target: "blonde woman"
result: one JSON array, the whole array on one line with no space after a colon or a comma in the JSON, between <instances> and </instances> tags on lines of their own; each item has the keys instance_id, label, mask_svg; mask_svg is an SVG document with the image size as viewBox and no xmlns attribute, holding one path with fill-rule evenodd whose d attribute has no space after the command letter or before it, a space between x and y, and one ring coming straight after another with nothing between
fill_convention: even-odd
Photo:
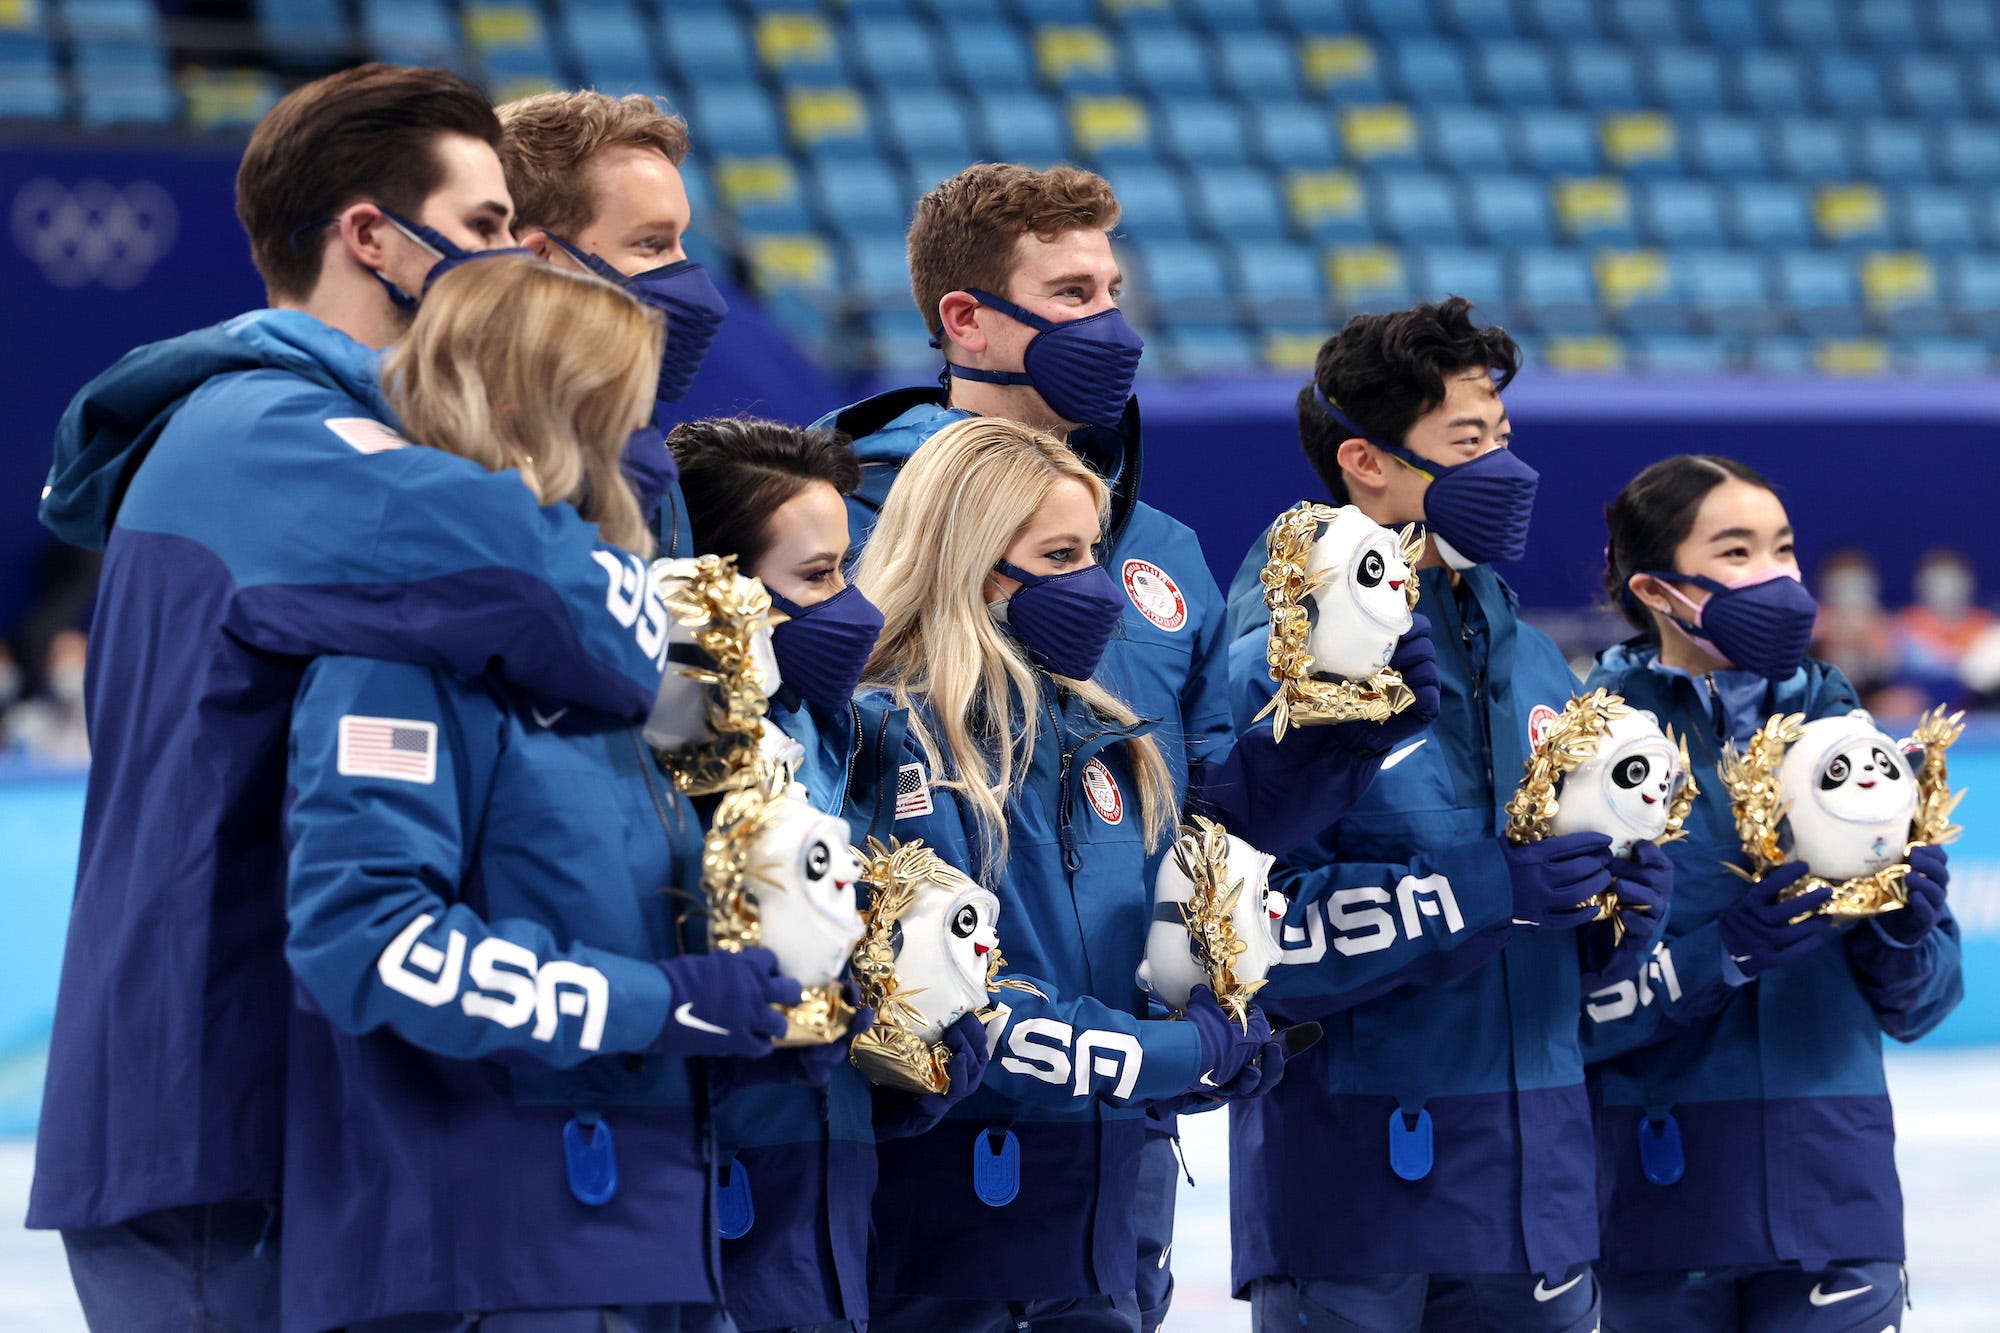
<instances>
[{"instance_id":1,"label":"blonde woman","mask_svg":"<svg viewBox=\"0 0 2000 1333\"><path fill-rule=\"evenodd\" d=\"M863 697L864 719L906 707L910 723L898 758L895 835L922 838L1001 895L1001 940L1016 987L1001 991L990 1035L996 1053L980 1088L924 1136L881 1144L875 1215L878 1245L872 1331L1042 1328L1136 1330L1134 1200L1147 1106L1189 1096L1243 1097L1274 1081L1283 1059L1260 1013L1240 1028L1200 989L1185 1021L1151 1020L1134 976L1151 917L1151 876L1177 822L1181 793L1153 735L1157 723L1137 716L1094 676L1125 601L1095 557L1109 505L1105 483L1055 437L1000 418L972 418L945 428L903 468L855 576L886 621L865 677L879 688Z\"/></svg>"},{"instance_id":2,"label":"blonde woman","mask_svg":"<svg viewBox=\"0 0 2000 1333\"><path fill-rule=\"evenodd\" d=\"M799 998L765 950L710 956L676 924L700 866L700 825L631 725L515 694L491 680L357 658L323 658L306 671L291 729L287 953L302 1001L292 1021L285 1179L285 1328L506 1333L726 1328L711 1264L707 1132L693 1056L765 1056L783 1023L769 1005ZM389 398L412 436L488 470L514 469L545 505L571 504L630 554L630 587L640 588L651 541L617 466L627 435L651 413L662 339L659 318L612 285L524 259L490 259L442 277L382 370Z\"/></svg>"}]
</instances>

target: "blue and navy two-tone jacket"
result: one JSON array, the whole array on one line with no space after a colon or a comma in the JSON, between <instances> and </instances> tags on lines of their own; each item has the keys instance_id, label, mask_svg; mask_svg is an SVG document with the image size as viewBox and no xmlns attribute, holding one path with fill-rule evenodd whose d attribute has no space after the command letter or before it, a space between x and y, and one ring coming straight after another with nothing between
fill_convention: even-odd
<instances>
[{"instance_id":1,"label":"blue and navy two-tone jacket","mask_svg":"<svg viewBox=\"0 0 2000 1333\"><path fill-rule=\"evenodd\" d=\"M1308 1279L1389 1273L1502 1272L1558 1275L1597 1252L1590 1110L1572 1005L1582 1001L1576 932L1514 932L1511 886L1497 840L1536 727L1554 720L1576 684L1555 643L1518 620L1513 596L1496 573L1483 567L1465 571L1458 591L1442 568L1422 572L1422 609L1432 622L1442 686L1441 714L1428 733L1393 750L1366 796L1311 848L1291 853L1275 880L1296 897L1284 930L1285 958L1259 997L1274 1019L1320 1020L1326 1039L1289 1063L1285 1080L1268 1096L1231 1107L1233 1282L1239 1292L1265 1276ZM1240 717L1254 713L1270 692L1260 632L1238 644Z\"/></svg>"},{"instance_id":2,"label":"blue and navy two-tone jacket","mask_svg":"<svg viewBox=\"0 0 2000 1333\"><path fill-rule=\"evenodd\" d=\"M1748 981L1726 960L1718 931L1718 915L1746 886L1730 867L1744 864L1724 788L1713 776L1724 744L1741 743L1772 714L1835 716L1858 707L1851 684L1833 667L1811 660L1788 680L1766 683L1739 671L1698 678L1659 664L1656 646L1634 643L1605 652L1587 686L1611 689L1685 735L1701 791L1685 824L1689 837L1666 847L1675 865L1674 909L1643 976L1588 996L1582 1030L1598 1095L1598 1169L1605 1267L1613 1271L1683 1270L1795 1262L1812 1272L1835 1260L1903 1258L1902 1202L1893 1153L1894 1129L1881 1055L1882 1034L1912 1042L1935 1027L1963 998L1958 929L1948 912L1916 946L1900 947L1871 921L1853 925L1808 955Z\"/></svg>"},{"instance_id":3,"label":"blue and navy two-tone jacket","mask_svg":"<svg viewBox=\"0 0 2000 1333\"><path fill-rule=\"evenodd\" d=\"M403 448L377 384L374 353L301 312L270 310L132 353L78 394L59 430L42 520L65 541L105 549L87 684L92 759L77 884L55 1017L28 1224L90 1228L173 1206L278 1198L289 982L284 965L282 804L288 719L304 666L315 654L345 652L503 677L548 699L642 719L659 687L665 619L636 559L607 546L568 505L539 508L519 479L428 448Z\"/></svg>"},{"instance_id":4,"label":"blue and navy two-tone jacket","mask_svg":"<svg viewBox=\"0 0 2000 1333\"><path fill-rule=\"evenodd\" d=\"M991 878L1002 907L997 927L1008 979L1033 989L1004 988L991 997L998 1018L987 1026L993 1051L981 1086L927 1133L878 1145L880 1176L874 1204L877 1291L985 1300L1059 1299L1132 1290L1138 1246L1134 1205L1148 1104L1184 1093L1199 1075L1200 1041L1192 1025L1146 1018L1148 998L1134 979L1151 917L1151 881L1162 854L1146 849L1136 781L1122 741L1151 729L1149 721L1119 729L1038 674L1036 743L1020 785L1006 803L1009 852ZM984 844L971 811L933 772L915 733L926 717L919 706L897 760L897 798L887 829L898 839L920 838L950 863L982 875ZM884 707L879 693L863 697L863 712Z\"/></svg>"},{"instance_id":5,"label":"blue and navy two-tone jacket","mask_svg":"<svg viewBox=\"0 0 2000 1333\"><path fill-rule=\"evenodd\" d=\"M291 723L286 954L296 981L288 1070L282 1290L286 1329L306 1333L408 1313L719 1301L706 1112L689 1061L649 1053L676 1005L702 997L677 993L657 962L683 952L681 929L699 952L702 915L679 927L700 887L701 823L631 724L580 708L546 707L485 680L363 658L325 657L307 668ZM611 1156L616 1192L600 1201L587 1171L573 1189L571 1158L585 1168Z\"/></svg>"}]
</instances>

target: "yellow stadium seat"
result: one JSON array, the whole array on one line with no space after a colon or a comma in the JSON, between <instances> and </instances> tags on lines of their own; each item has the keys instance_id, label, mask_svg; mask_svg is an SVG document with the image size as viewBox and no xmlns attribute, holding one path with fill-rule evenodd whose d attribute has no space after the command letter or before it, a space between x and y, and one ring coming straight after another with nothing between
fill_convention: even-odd
<instances>
[{"instance_id":1,"label":"yellow stadium seat","mask_svg":"<svg viewBox=\"0 0 2000 1333\"><path fill-rule=\"evenodd\" d=\"M179 81L190 124L199 129L252 125L261 119L276 99L276 91L269 78L261 71L250 69L213 70L200 67L191 67L182 71Z\"/></svg>"},{"instance_id":2,"label":"yellow stadium seat","mask_svg":"<svg viewBox=\"0 0 2000 1333\"><path fill-rule=\"evenodd\" d=\"M817 89L800 88L786 93L785 106L788 129L794 142L808 148L827 142L862 138L868 133L868 115L865 101L854 90L845 88Z\"/></svg>"},{"instance_id":3,"label":"yellow stadium seat","mask_svg":"<svg viewBox=\"0 0 2000 1333\"><path fill-rule=\"evenodd\" d=\"M1322 334L1275 332L1266 336L1262 350L1264 362L1271 370L1290 373L1310 373L1315 365L1319 349L1324 339Z\"/></svg>"},{"instance_id":4,"label":"yellow stadium seat","mask_svg":"<svg viewBox=\"0 0 2000 1333\"><path fill-rule=\"evenodd\" d=\"M1845 184L1821 187L1814 195L1814 216L1820 232L1827 240L1838 241L1883 230L1886 223L1886 204L1880 189L1868 184Z\"/></svg>"},{"instance_id":5,"label":"yellow stadium seat","mask_svg":"<svg viewBox=\"0 0 2000 1333\"><path fill-rule=\"evenodd\" d=\"M834 59L834 33L825 20L817 14L802 12L779 12L764 15L756 22L755 43L760 61L768 68L778 71L797 64L818 65Z\"/></svg>"},{"instance_id":6,"label":"yellow stadium seat","mask_svg":"<svg viewBox=\"0 0 2000 1333\"><path fill-rule=\"evenodd\" d=\"M1855 339L1830 339L1819 342L1813 349L1813 362L1821 372L1832 375L1862 377L1884 375L1890 368L1890 353L1887 344L1877 339L1859 338Z\"/></svg>"},{"instance_id":7,"label":"yellow stadium seat","mask_svg":"<svg viewBox=\"0 0 2000 1333\"><path fill-rule=\"evenodd\" d=\"M1326 256L1326 273L1337 297L1350 304L1379 296L1401 296L1407 285L1400 255L1395 249L1381 246L1334 247Z\"/></svg>"},{"instance_id":8,"label":"yellow stadium seat","mask_svg":"<svg viewBox=\"0 0 2000 1333\"><path fill-rule=\"evenodd\" d=\"M1417 126L1408 109L1399 104L1352 105L1341 112L1340 127L1342 142L1347 155L1357 161L1366 162L1377 158L1415 155L1417 144Z\"/></svg>"},{"instance_id":9,"label":"yellow stadium seat","mask_svg":"<svg viewBox=\"0 0 2000 1333\"><path fill-rule=\"evenodd\" d=\"M1125 96L1081 96L1071 99L1069 108L1072 132L1080 148L1089 154L1111 148L1145 145L1150 138L1150 121L1145 106L1138 99Z\"/></svg>"},{"instance_id":10,"label":"yellow stadium seat","mask_svg":"<svg viewBox=\"0 0 2000 1333\"><path fill-rule=\"evenodd\" d=\"M539 12L527 4L483 5L468 8L463 12L462 20L468 43L479 51L488 52L517 49L540 49L545 41Z\"/></svg>"},{"instance_id":11,"label":"yellow stadium seat","mask_svg":"<svg viewBox=\"0 0 2000 1333\"><path fill-rule=\"evenodd\" d=\"M1353 173L1339 170L1295 170L1287 174L1285 188L1292 216L1303 231L1310 232L1323 221L1358 221L1364 216L1366 205L1362 187Z\"/></svg>"},{"instance_id":12,"label":"yellow stadium seat","mask_svg":"<svg viewBox=\"0 0 2000 1333\"><path fill-rule=\"evenodd\" d=\"M558 84L547 77L531 74L517 74L499 78L491 84L491 94L496 105L501 105L527 97L549 92L562 90Z\"/></svg>"},{"instance_id":13,"label":"yellow stadium seat","mask_svg":"<svg viewBox=\"0 0 2000 1333\"><path fill-rule=\"evenodd\" d=\"M1664 114L1650 111L1608 115L1600 123L1600 139L1607 158L1622 170L1644 164L1671 160L1675 153L1676 139L1673 121Z\"/></svg>"},{"instance_id":14,"label":"yellow stadium seat","mask_svg":"<svg viewBox=\"0 0 2000 1333\"><path fill-rule=\"evenodd\" d=\"M753 158L719 158L715 166L714 179L718 194L725 207L738 211L755 206L784 204L798 197L800 186L791 161L786 157L770 156Z\"/></svg>"},{"instance_id":15,"label":"yellow stadium seat","mask_svg":"<svg viewBox=\"0 0 2000 1333\"><path fill-rule=\"evenodd\" d=\"M1377 61L1374 46L1364 39L1351 36L1332 37L1321 36L1307 39L1300 48L1300 62L1308 86L1322 92L1338 89L1342 84L1373 81Z\"/></svg>"},{"instance_id":16,"label":"yellow stadium seat","mask_svg":"<svg viewBox=\"0 0 2000 1333\"><path fill-rule=\"evenodd\" d=\"M1096 28L1073 26L1044 26L1036 31L1035 46L1038 69L1046 82L1059 87L1071 76L1077 73L1115 75L1117 66L1116 50L1108 36Z\"/></svg>"},{"instance_id":17,"label":"yellow stadium seat","mask_svg":"<svg viewBox=\"0 0 2000 1333\"><path fill-rule=\"evenodd\" d=\"M1671 274L1666 256L1658 250L1603 251L1594 259L1594 268L1601 298L1609 306L1622 309L1644 300L1666 299L1671 289Z\"/></svg>"},{"instance_id":18,"label":"yellow stadium seat","mask_svg":"<svg viewBox=\"0 0 2000 1333\"><path fill-rule=\"evenodd\" d=\"M1558 216L1563 226L1574 232L1583 232L1595 227L1615 227L1629 225L1631 214L1630 197L1625 185L1615 178L1571 178L1558 181L1554 188L1554 200Z\"/></svg>"},{"instance_id":19,"label":"yellow stadium seat","mask_svg":"<svg viewBox=\"0 0 2000 1333\"><path fill-rule=\"evenodd\" d=\"M1625 364L1624 347L1614 336L1601 335L1553 336L1546 345L1545 356L1551 369L1571 373L1610 373L1622 370Z\"/></svg>"},{"instance_id":20,"label":"yellow stadium seat","mask_svg":"<svg viewBox=\"0 0 2000 1333\"><path fill-rule=\"evenodd\" d=\"M1859 273L1865 301L1871 309L1884 311L1935 300L1937 293L1936 274L1930 259L1921 252L1874 252L1864 256L1860 262Z\"/></svg>"},{"instance_id":21,"label":"yellow stadium seat","mask_svg":"<svg viewBox=\"0 0 2000 1333\"><path fill-rule=\"evenodd\" d=\"M828 290L834 287L836 274L832 253L826 241L817 235L800 234L796 235L758 235L751 238L749 246L752 271L759 289L766 293L787 290Z\"/></svg>"},{"instance_id":22,"label":"yellow stadium seat","mask_svg":"<svg viewBox=\"0 0 2000 1333\"><path fill-rule=\"evenodd\" d=\"M1170 16L1172 12L1172 0L1101 0L1101 8L1112 14L1125 15L1151 12Z\"/></svg>"},{"instance_id":23,"label":"yellow stadium seat","mask_svg":"<svg viewBox=\"0 0 2000 1333\"><path fill-rule=\"evenodd\" d=\"M29 30L36 25L40 16L39 0L0 0L0 30Z\"/></svg>"}]
</instances>

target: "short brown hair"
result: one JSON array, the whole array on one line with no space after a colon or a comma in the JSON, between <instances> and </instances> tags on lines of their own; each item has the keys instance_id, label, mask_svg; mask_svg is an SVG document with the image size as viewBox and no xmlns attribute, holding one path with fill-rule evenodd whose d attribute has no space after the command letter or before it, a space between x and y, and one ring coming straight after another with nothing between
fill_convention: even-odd
<instances>
[{"instance_id":1,"label":"short brown hair","mask_svg":"<svg viewBox=\"0 0 2000 1333\"><path fill-rule=\"evenodd\" d=\"M635 93L616 99L595 91L541 93L502 105L497 111L504 133L500 151L507 183L515 205L517 227L538 227L570 239L589 226L600 208L588 168L595 155L608 148L626 146L657 149L677 168L685 161L690 144L685 120L665 113L650 97Z\"/></svg>"},{"instance_id":2,"label":"short brown hair","mask_svg":"<svg viewBox=\"0 0 2000 1333\"><path fill-rule=\"evenodd\" d=\"M1041 171L1011 164L977 163L942 182L920 199L908 235L908 261L913 297L929 329L938 329L941 298L953 291L978 288L1010 300L1017 240L1028 233L1048 242L1066 231L1085 228L1108 231L1117 224L1121 211L1107 181L1091 172L1064 165Z\"/></svg>"},{"instance_id":3,"label":"short brown hair","mask_svg":"<svg viewBox=\"0 0 2000 1333\"><path fill-rule=\"evenodd\" d=\"M736 555L739 569L752 574L772 543L771 520L778 509L816 480L827 484L844 497L852 494L860 485L861 468L847 436L828 430L796 427L758 418L711 418L676 425L666 438L678 464L682 491L688 507L694 550Z\"/></svg>"},{"instance_id":4,"label":"short brown hair","mask_svg":"<svg viewBox=\"0 0 2000 1333\"><path fill-rule=\"evenodd\" d=\"M412 218L443 181L443 167L434 146L440 134L461 134L498 147L502 135L492 107L477 87L450 71L369 63L307 83L278 101L253 132L236 177L237 214L251 242L253 261L273 298L307 296L319 278L327 236L300 233L364 199Z\"/></svg>"}]
</instances>

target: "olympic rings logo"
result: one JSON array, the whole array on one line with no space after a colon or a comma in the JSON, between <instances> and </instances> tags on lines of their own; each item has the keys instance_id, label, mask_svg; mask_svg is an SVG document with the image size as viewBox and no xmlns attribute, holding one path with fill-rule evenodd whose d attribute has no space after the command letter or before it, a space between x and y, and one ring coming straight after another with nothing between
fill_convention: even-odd
<instances>
[{"instance_id":1,"label":"olympic rings logo","mask_svg":"<svg viewBox=\"0 0 2000 1333\"><path fill-rule=\"evenodd\" d=\"M83 180L71 188L47 177L27 181L14 197L11 212L12 235L21 253L37 266L53 287L71 291L95 284L111 290L126 290L138 285L173 246L177 238L179 216L172 196L155 182L138 180L120 189L100 180Z\"/></svg>"}]
</instances>

